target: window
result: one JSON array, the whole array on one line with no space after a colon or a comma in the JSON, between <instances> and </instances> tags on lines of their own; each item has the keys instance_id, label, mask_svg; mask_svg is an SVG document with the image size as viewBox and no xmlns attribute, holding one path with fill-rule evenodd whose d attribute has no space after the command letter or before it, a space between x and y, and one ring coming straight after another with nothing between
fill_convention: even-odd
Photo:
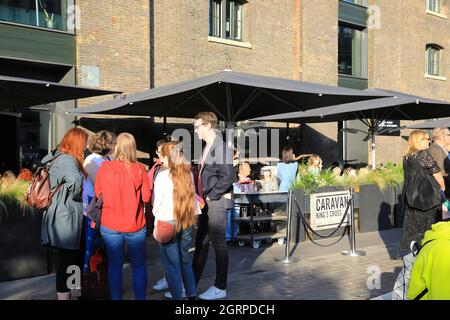
<instances>
[{"instance_id":1,"label":"window","mask_svg":"<svg viewBox=\"0 0 450 320\"><path fill-rule=\"evenodd\" d=\"M430 44L426 46L426 73L427 75L436 76L442 76L443 72L442 71L441 62L442 64L442 58L443 48L437 45L433 44Z\"/></svg>"},{"instance_id":2,"label":"window","mask_svg":"<svg viewBox=\"0 0 450 320\"><path fill-rule=\"evenodd\" d=\"M342 0L342 1L358 5L366 7L368 6L368 0Z\"/></svg>"},{"instance_id":3,"label":"window","mask_svg":"<svg viewBox=\"0 0 450 320\"><path fill-rule=\"evenodd\" d=\"M218 37L228 39L242 41L242 12L243 2L236 0L210 0L210 36Z\"/></svg>"},{"instance_id":4,"label":"window","mask_svg":"<svg viewBox=\"0 0 450 320\"><path fill-rule=\"evenodd\" d=\"M368 52L367 33L367 29L360 30L355 27L344 24L340 24L339 27L338 54L338 74L349 75L362 78L367 78L368 70Z\"/></svg>"},{"instance_id":5,"label":"window","mask_svg":"<svg viewBox=\"0 0 450 320\"><path fill-rule=\"evenodd\" d=\"M73 4L73 0L0 0L0 21L4 21L50 29L53 29L67 31L67 6Z\"/></svg>"},{"instance_id":6,"label":"window","mask_svg":"<svg viewBox=\"0 0 450 320\"><path fill-rule=\"evenodd\" d=\"M427 10L433 12L437 13L441 13L441 1L439 0L427 0Z\"/></svg>"}]
</instances>

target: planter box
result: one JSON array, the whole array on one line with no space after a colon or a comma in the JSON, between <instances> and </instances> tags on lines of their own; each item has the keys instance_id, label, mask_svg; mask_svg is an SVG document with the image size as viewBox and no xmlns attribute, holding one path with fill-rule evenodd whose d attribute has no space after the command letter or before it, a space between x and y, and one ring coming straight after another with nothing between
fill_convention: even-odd
<instances>
[{"instance_id":1,"label":"planter box","mask_svg":"<svg viewBox=\"0 0 450 320\"><path fill-rule=\"evenodd\" d=\"M48 274L48 263L47 250L40 245L40 238L42 214L31 208L20 208L17 202L5 200L0 200L0 281L8 281L30 277L40 276Z\"/></svg>"},{"instance_id":2,"label":"planter box","mask_svg":"<svg viewBox=\"0 0 450 320\"><path fill-rule=\"evenodd\" d=\"M397 202L397 191L395 187L391 187L381 190L375 185L361 185L358 197L359 217L359 232L370 232L395 228L395 220L394 215Z\"/></svg>"},{"instance_id":3,"label":"planter box","mask_svg":"<svg viewBox=\"0 0 450 320\"><path fill-rule=\"evenodd\" d=\"M369 232L402 227L402 205L401 186L388 188L382 191L375 185L363 185L359 187L359 192L355 192L355 197L354 201L355 209L356 232ZM293 216L291 237L291 241L297 242L306 240L307 238L304 226L298 218L298 209L293 201ZM309 222L310 208L310 196L304 194L303 190L298 189L293 191L302 212ZM346 190L346 188L335 186L337 187L329 187L319 188L315 193L332 192ZM344 233L348 235L349 228L343 227L330 237L341 237ZM328 230L316 231L318 234L325 235L330 233L332 229ZM311 237L314 241L321 238L312 234Z\"/></svg>"},{"instance_id":4,"label":"planter box","mask_svg":"<svg viewBox=\"0 0 450 320\"><path fill-rule=\"evenodd\" d=\"M403 209L404 201L402 191L403 186L400 186L396 187L396 202L394 210L394 222L395 228L402 228L403 226Z\"/></svg>"},{"instance_id":5,"label":"planter box","mask_svg":"<svg viewBox=\"0 0 450 320\"><path fill-rule=\"evenodd\" d=\"M292 227L292 233L291 241L295 242L304 241L307 239L311 238L315 240L323 239L309 231L306 231L301 221L299 216L297 207L293 200L293 219L291 229ZM292 191L298 201L299 206L308 223L310 222L310 196L304 194L303 190L297 189ZM313 193L320 193L341 191L346 190L345 188L336 186L329 187L320 188ZM347 234L348 227L342 227L329 238L340 237L345 233ZM330 233L333 229L327 230L314 231L321 235L326 235ZM356 207L356 201L355 204Z\"/></svg>"}]
</instances>

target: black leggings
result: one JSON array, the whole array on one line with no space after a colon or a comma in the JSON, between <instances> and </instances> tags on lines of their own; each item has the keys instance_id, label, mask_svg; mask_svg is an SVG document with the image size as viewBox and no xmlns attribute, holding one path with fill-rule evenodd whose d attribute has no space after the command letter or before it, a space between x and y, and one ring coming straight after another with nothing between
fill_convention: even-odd
<instances>
[{"instance_id":1,"label":"black leggings","mask_svg":"<svg viewBox=\"0 0 450 320\"><path fill-rule=\"evenodd\" d=\"M68 266L75 265L80 268L80 278L81 274L83 262L82 251L80 250L75 250L63 249L59 248L57 251L57 257L56 280L56 291L61 293L70 292L70 288L68 288L67 283L68 278L74 273L67 273Z\"/></svg>"}]
</instances>

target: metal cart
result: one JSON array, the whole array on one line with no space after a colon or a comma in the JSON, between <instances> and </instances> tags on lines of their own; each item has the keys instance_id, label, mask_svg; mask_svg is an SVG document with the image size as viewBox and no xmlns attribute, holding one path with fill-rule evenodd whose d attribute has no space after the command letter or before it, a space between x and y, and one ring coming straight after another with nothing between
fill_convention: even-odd
<instances>
[{"instance_id":1,"label":"metal cart","mask_svg":"<svg viewBox=\"0 0 450 320\"><path fill-rule=\"evenodd\" d=\"M250 234L239 234L235 236L233 231L233 240L238 243L239 246L244 246L245 242L249 242L256 249L260 247L263 240L270 241L277 239L280 246L284 244L287 238L287 228L283 228L286 230L271 232L254 232L255 223L275 222L278 224L282 224L286 225L287 219L287 212L289 192L274 191L276 192L262 192L234 193L234 202L236 207L238 207L240 212L239 217L232 219L232 230L234 230L234 223L249 223L250 230ZM256 216L255 204L285 204L284 210L261 216Z\"/></svg>"}]
</instances>

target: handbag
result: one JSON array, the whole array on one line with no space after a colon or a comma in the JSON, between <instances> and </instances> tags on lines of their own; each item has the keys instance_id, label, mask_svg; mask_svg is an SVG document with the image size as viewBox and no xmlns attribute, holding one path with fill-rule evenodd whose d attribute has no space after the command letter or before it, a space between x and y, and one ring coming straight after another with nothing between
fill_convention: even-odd
<instances>
[{"instance_id":1,"label":"handbag","mask_svg":"<svg viewBox=\"0 0 450 320\"><path fill-rule=\"evenodd\" d=\"M153 233L154 238L161 244L165 244L170 242L174 237L176 232L176 225L169 222L160 220L157 220Z\"/></svg>"},{"instance_id":2,"label":"handbag","mask_svg":"<svg viewBox=\"0 0 450 320\"><path fill-rule=\"evenodd\" d=\"M407 294L412 271L414 263L421 249L427 244L434 240L429 240L420 247L418 243L414 241L411 242L410 247L410 253L402 257L403 266L399 273L395 282L392 294L392 300L407 300ZM429 291L426 287L419 295L414 298L414 300L419 300Z\"/></svg>"},{"instance_id":3,"label":"handbag","mask_svg":"<svg viewBox=\"0 0 450 320\"><path fill-rule=\"evenodd\" d=\"M405 196L409 207L417 210L426 211L431 209L437 207L443 203L442 198L440 192L440 186L436 179L435 179L433 175L427 173L425 169L419 167L415 174L412 178L408 186ZM420 164L416 163L417 167Z\"/></svg>"},{"instance_id":4,"label":"handbag","mask_svg":"<svg viewBox=\"0 0 450 320\"><path fill-rule=\"evenodd\" d=\"M98 249L95 254L91 257L90 262L92 272L87 272L83 273L81 291L81 300L110 300L110 295L108 283L107 264L107 258L103 250Z\"/></svg>"}]
</instances>

